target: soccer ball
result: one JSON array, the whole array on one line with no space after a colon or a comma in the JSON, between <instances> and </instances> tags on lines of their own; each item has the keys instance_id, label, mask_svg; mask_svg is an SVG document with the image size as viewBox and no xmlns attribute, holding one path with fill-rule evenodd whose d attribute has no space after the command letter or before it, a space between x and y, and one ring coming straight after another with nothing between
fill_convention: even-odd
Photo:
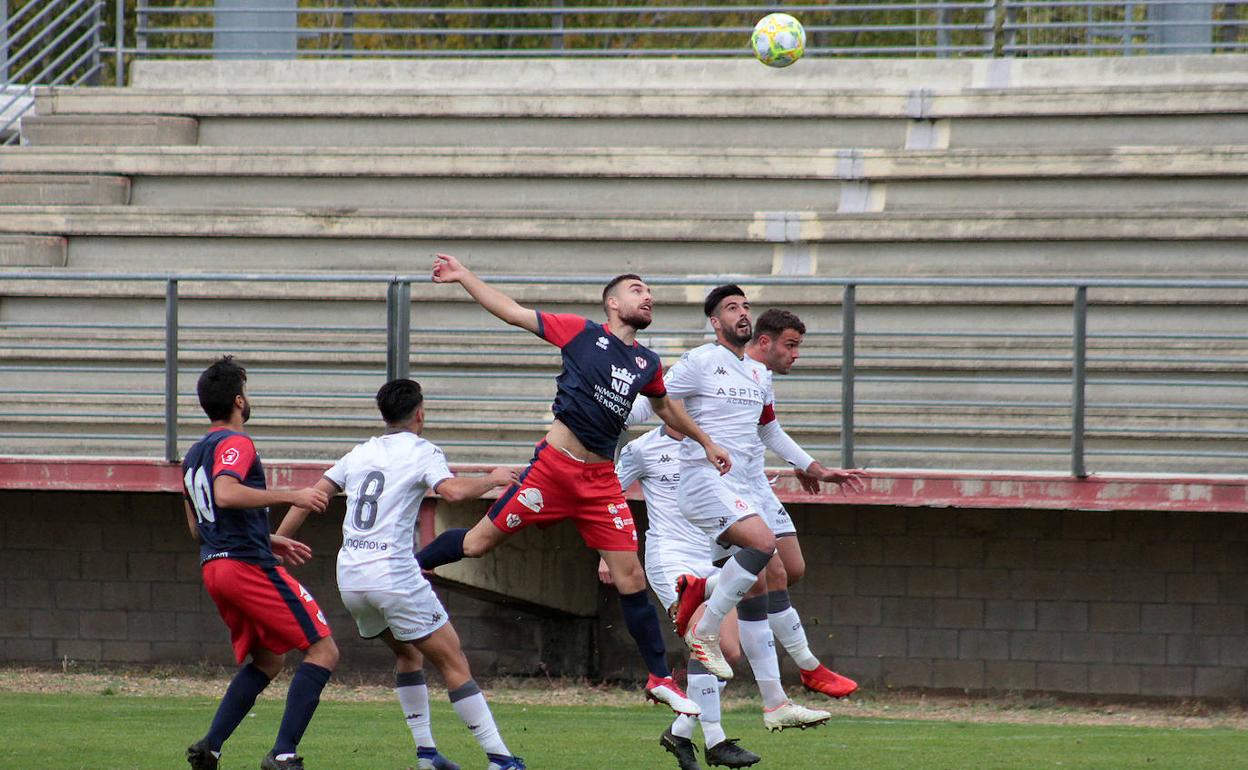
<instances>
[{"instance_id":1,"label":"soccer ball","mask_svg":"<svg viewBox=\"0 0 1248 770\"><path fill-rule=\"evenodd\" d=\"M755 26L751 40L755 55L761 62L771 67L786 67L797 61L804 53L806 38L805 30L799 21L791 15L780 13L772 13L762 18Z\"/></svg>"}]
</instances>

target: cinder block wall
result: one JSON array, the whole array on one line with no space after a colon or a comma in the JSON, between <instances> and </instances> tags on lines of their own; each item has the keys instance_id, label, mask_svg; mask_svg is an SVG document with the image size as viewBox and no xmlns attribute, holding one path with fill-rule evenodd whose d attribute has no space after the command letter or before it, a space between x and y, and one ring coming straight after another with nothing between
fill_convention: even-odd
<instances>
[{"instance_id":1,"label":"cinder block wall","mask_svg":"<svg viewBox=\"0 0 1248 770\"><path fill-rule=\"evenodd\" d=\"M199 579L198 548L188 535L180 496L160 494L0 492L0 662L49 664L67 659L83 663L187 664L203 662L233 665L227 632ZM591 621L555 619L450 591L439 591L465 646L475 676L530 675L553 669L575 676L591 675ZM334 554L339 546L343 500L338 497L324 517L311 517L299 536L314 548L315 561L293 571L324 608L343 654L340 671L379 675L392 669L392 654L379 642L361 640L335 589Z\"/></svg>"},{"instance_id":2,"label":"cinder block wall","mask_svg":"<svg viewBox=\"0 0 1248 770\"><path fill-rule=\"evenodd\" d=\"M1248 516L1151 512L1000 511L792 506L809 565L807 578L792 592L815 649L832 666L872 687L912 687L1229 698L1248 698ZM65 658L87 662L182 663L231 661L225 632L198 580L197 551L187 536L179 497L159 495L0 492L0 661L51 663ZM479 676L540 673L634 679L642 670L620 619L613 590L603 589L598 622L550 618L445 590L441 591ZM332 570L341 500L326 518L311 520L304 534L321 558L296 573L324 605L344 652L343 671L388 671L388 653L377 644L360 642L335 593ZM676 660L679 642L668 636Z\"/></svg>"}]
</instances>

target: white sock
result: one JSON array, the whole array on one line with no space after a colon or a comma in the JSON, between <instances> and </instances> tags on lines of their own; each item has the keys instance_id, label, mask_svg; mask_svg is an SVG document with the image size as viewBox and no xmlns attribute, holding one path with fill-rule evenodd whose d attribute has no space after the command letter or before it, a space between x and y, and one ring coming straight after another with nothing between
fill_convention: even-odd
<instances>
[{"instance_id":1,"label":"white sock","mask_svg":"<svg viewBox=\"0 0 1248 770\"><path fill-rule=\"evenodd\" d=\"M771 709L783 704L787 699L780 681L779 663L775 650L775 643L768 620L747 621L738 619L738 624L742 648L754 673L763 701L764 708Z\"/></svg>"},{"instance_id":2,"label":"white sock","mask_svg":"<svg viewBox=\"0 0 1248 770\"><path fill-rule=\"evenodd\" d=\"M799 615L792 606L780 612L768 614L768 621L775 638L802 670L812 670L820 665L819 659L810 652L807 636Z\"/></svg>"},{"instance_id":3,"label":"white sock","mask_svg":"<svg viewBox=\"0 0 1248 770\"><path fill-rule=\"evenodd\" d=\"M705 744L708 748L724 740L725 735L721 722L720 683L716 676L709 674L688 674L688 695L702 710L699 720L702 730Z\"/></svg>"},{"instance_id":4,"label":"white sock","mask_svg":"<svg viewBox=\"0 0 1248 770\"><path fill-rule=\"evenodd\" d=\"M696 718L683 714L676 717L671 727L671 732L678 737L691 739L695 730Z\"/></svg>"},{"instance_id":5,"label":"white sock","mask_svg":"<svg viewBox=\"0 0 1248 770\"><path fill-rule=\"evenodd\" d=\"M720 578L714 590L707 599L705 605L706 609L696 626L696 635L703 636L717 634L724 618L741 600L757 580L757 575L749 571L734 557L726 562L720 573Z\"/></svg>"},{"instance_id":6,"label":"white sock","mask_svg":"<svg viewBox=\"0 0 1248 770\"><path fill-rule=\"evenodd\" d=\"M469 728L474 737L487 754L494 754L510 756L511 753L504 743L497 728L491 712L475 681L470 680L465 684L448 693L457 714Z\"/></svg>"},{"instance_id":7,"label":"white sock","mask_svg":"<svg viewBox=\"0 0 1248 770\"><path fill-rule=\"evenodd\" d=\"M395 690L407 723L417 747L436 747L431 732L431 719L427 684L420 684L397 686Z\"/></svg>"},{"instance_id":8,"label":"white sock","mask_svg":"<svg viewBox=\"0 0 1248 770\"><path fill-rule=\"evenodd\" d=\"M708 599L718 585L719 581L719 572L717 571L706 579L704 587L704 597Z\"/></svg>"}]
</instances>

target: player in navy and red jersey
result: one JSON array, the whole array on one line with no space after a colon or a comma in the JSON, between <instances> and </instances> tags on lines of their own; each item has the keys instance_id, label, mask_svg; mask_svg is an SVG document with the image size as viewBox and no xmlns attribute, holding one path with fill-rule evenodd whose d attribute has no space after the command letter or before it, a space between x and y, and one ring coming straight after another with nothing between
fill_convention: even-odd
<instances>
[{"instance_id":1,"label":"player in navy and red jersey","mask_svg":"<svg viewBox=\"0 0 1248 770\"><path fill-rule=\"evenodd\" d=\"M470 529L447 530L416 555L425 570L489 552L518 530L534 524L541 529L570 518L589 547L597 550L606 562L618 591L626 624L650 672L645 691L651 699L666 703L679 713L696 714L701 710L676 686L666 662L666 652L656 612L647 595L645 577L637 555L637 535L630 511L619 484L613 461L616 443L638 393L650 397L657 415L672 427L700 444L715 467L725 473L732 464L726 451L714 444L679 405L667 399L659 356L636 342L636 332L649 326L653 316L650 288L636 275L621 275L608 283L601 294L608 321L604 324L573 315L544 313L522 306L469 271L454 257L438 254L433 264L434 283L459 283L485 309L507 323L528 330L561 349L563 366L553 407L554 421L518 483L508 488L483 519Z\"/></svg>"},{"instance_id":2,"label":"player in navy and red jersey","mask_svg":"<svg viewBox=\"0 0 1248 770\"><path fill-rule=\"evenodd\" d=\"M194 770L216 770L222 746L252 707L258 695L283 668L285 652L298 648L306 655L291 681L284 714L273 750L260 762L262 770L303 770L304 764L295 750L318 705L320 694L338 660L338 651L324 616L311 594L279 565L279 558L296 565L308 560L312 552L304 543L269 533L269 505L295 505L321 512L329 500L321 489L267 490L260 461L251 440L242 429L250 414L245 370L227 355L213 363L201 375L196 386L200 402L212 425L208 433L189 450L183 462L186 516L192 536L201 543L201 567L204 584L230 631L235 657L241 665L250 655L251 661L240 668L227 689L206 736L188 748L187 759Z\"/></svg>"}]
</instances>

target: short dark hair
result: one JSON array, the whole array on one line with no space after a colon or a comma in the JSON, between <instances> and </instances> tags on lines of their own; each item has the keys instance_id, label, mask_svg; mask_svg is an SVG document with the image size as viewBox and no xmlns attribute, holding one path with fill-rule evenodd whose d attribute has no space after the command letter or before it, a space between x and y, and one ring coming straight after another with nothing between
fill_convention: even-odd
<instances>
[{"instance_id":1,"label":"short dark hair","mask_svg":"<svg viewBox=\"0 0 1248 770\"><path fill-rule=\"evenodd\" d=\"M704 313L706 317L710 317L715 313L723 299L730 296L745 296L745 292L738 286L734 284L727 284L714 288L707 296L704 303Z\"/></svg>"},{"instance_id":2,"label":"short dark hair","mask_svg":"<svg viewBox=\"0 0 1248 770\"><path fill-rule=\"evenodd\" d=\"M404 424L423 403L423 397L421 386L416 381L404 378L390 380L382 386L377 393L376 398L377 405L385 422L390 425Z\"/></svg>"},{"instance_id":3,"label":"short dark hair","mask_svg":"<svg viewBox=\"0 0 1248 770\"><path fill-rule=\"evenodd\" d=\"M602 303L605 312L607 298L617 285L625 281L630 280L644 281L638 274L621 274L610 280L604 287L602 293Z\"/></svg>"},{"instance_id":4,"label":"short dark hair","mask_svg":"<svg viewBox=\"0 0 1248 770\"><path fill-rule=\"evenodd\" d=\"M242 394L247 379L245 368L234 362L233 357L229 355L223 355L202 372L197 382L197 393L200 404L207 417L213 421L229 420L233 411L235 397Z\"/></svg>"},{"instance_id":5,"label":"short dark hair","mask_svg":"<svg viewBox=\"0 0 1248 770\"><path fill-rule=\"evenodd\" d=\"M786 330L791 329L802 335L806 334L806 326L797 315L787 310L772 308L758 316L754 323L753 341L757 342L761 337L765 335L775 340Z\"/></svg>"}]
</instances>

